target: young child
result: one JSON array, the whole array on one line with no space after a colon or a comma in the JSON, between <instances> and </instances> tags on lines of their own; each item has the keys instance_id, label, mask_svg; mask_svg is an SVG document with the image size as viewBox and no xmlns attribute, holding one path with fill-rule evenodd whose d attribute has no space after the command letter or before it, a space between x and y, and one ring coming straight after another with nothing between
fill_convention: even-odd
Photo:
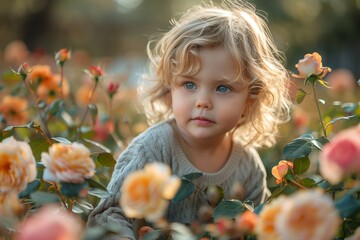
<instances>
[{"instance_id":1,"label":"young child","mask_svg":"<svg viewBox=\"0 0 360 240\"><path fill-rule=\"evenodd\" d=\"M256 14L254 7L245 3L233 3L226 2L218 6L212 4L193 7L177 22L173 21L173 27L157 41L150 41L148 47L151 72L142 86L141 91L144 97L145 109L151 123L157 123L133 140L117 161L108 190L114 196L102 200L89 217L89 225L101 225L111 221L128 229L122 237L133 239L138 230L125 215L119 204L122 183L129 173L142 168L148 163L156 161L168 164L172 168L172 173L180 177L188 173L202 172L203 176L194 181L200 190L196 191L186 199L178 203L171 202L166 218L171 222L190 223L196 220L198 208L206 202L203 190L210 185L218 185L224 189L224 199L229 198L230 190L235 182L240 182L244 189L244 200L252 200L255 206L265 201L268 194L266 183L266 172L255 147L274 145L278 124L288 119L290 104L287 97L286 83L288 79L287 70L282 66L280 54L273 42L264 20Z\"/></svg>"}]
</instances>

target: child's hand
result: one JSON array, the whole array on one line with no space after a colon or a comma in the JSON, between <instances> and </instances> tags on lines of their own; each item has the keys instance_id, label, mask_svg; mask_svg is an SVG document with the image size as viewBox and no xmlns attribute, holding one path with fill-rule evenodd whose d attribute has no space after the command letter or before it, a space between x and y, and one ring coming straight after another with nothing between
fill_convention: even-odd
<instances>
[{"instance_id":1,"label":"child's hand","mask_svg":"<svg viewBox=\"0 0 360 240\"><path fill-rule=\"evenodd\" d=\"M154 231L154 229L148 226L144 226L140 228L139 231L139 240L142 240L146 234L152 231Z\"/></svg>"}]
</instances>

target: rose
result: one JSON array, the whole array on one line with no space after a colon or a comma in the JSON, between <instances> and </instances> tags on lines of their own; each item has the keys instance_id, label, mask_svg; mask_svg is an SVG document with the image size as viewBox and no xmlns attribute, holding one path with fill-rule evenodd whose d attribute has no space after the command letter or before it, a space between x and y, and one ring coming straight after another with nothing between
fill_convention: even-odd
<instances>
[{"instance_id":1,"label":"rose","mask_svg":"<svg viewBox=\"0 0 360 240\"><path fill-rule=\"evenodd\" d=\"M276 179L276 183L279 184L286 179L285 178L285 177L288 172L289 168L292 169L293 169L294 165L293 162L288 161L284 160L280 160L282 161L279 161L278 165L273 167L272 170L272 174Z\"/></svg>"},{"instance_id":2,"label":"rose","mask_svg":"<svg viewBox=\"0 0 360 240\"><path fill-rule=\"evenodd\" d=\"M66 61L70 59L71 55L71 51L69 51L69 50L65 48L60 50L55 54L55 59L58 65L62 66Z\"/></svg>"},{"instance_id":3,"label":"rose","mask_svg":"<svg viewBox=\"0 0 360 240\"><path fill-rule=\"evenodd\" d=\"M286 198L281 196L271 201L269 204L265 205L259 215L258 221L256 226L255 227L255 232L259 240L276 240L280 239L279 236L275 223L277 218L281 211L282 205Z\"/></svg>"},{"instance_id":4,"label":"rose","mask_svg":"<svg viewBox=\"0 0 360 240\"><path fill-rule=\"evenodd\" d=\"M330 197L317 190L311 190L307 191L300 191L292 195L282 202L282 206L276 220L276 229L281 239L287 239L300 240L304 239L311 240L316 240L320 239L325 240L329 240L334 238L340 225L340 219L337 211L334 207L334 203Z\"/></svg>"},{"instance_id":5,"label":"rose","mask_svg":"<svg viewBox=\"0 0 360 240\"><path fill-rule=\"evenodd\" d=\"M26 76L30 74L32 71L32 70L31 66L27 63L23 63L23 65L22 63L18 69L17 74L21 75L23 77L23 81L24 80Z\"/></svg>"},{"instance_id":6,"label":"rose","mask_svg":"<svg viewBox=\"0 0 360 240\"><path fill-rule=\"evenodd\" d=\"M0 216L10 216L19 212L22 208L22 207L18 198L18 193L15 191L8 191L10 192L6 192L0 193Z\"/></svg>"},{"instance_id":7,"label":"rose","mask_svg":"<svg viewBox=\"0 0 360 240\"><path fill-rule=\"evenodd\" d=\"M8 95L4 97L0 103L0 112L5 120L7 125L15 125L22 124L26 123L29 117L28 116L28 103L26 99L25 98Z\"/></svg>"},{"instance_id":8,"label":"rose","mask_svg":"<svg viewBox=\"0 0 360 240\"><path fill-rule=\"evenodd\" d=\"M86 74L87 72L97 83L100 79L100 78L104 76L104 72L102 68L99 66L91 66L90 65L89 70L85 70Z\"/></svg>"},{"instance_id":9,"label":"rose","mask_svg":"<svg viewBox=\"0 0 360 240\"><path fill-rule=\"evenodd\" d=\"M253 232L258 221L258 216L254 213L250 211L245 211L244 213L236 217L235 222L236 229L240 231L240 232L249 233L253 233Z\"/></svg>"},{"instance_id":10,"label":"rose","mask_svg":"<svg viewBox=\"0 0 360 240\"><path fill-rule=\"evenodd\" d=\"M75 142L71 144L61 144L63 143L53 144L49 149L49 153L42 152L41 156L41 160L46 168L45 167L43 178L45 180L56 182L59 181L73 183L81 183L87 178L92 177L95 173L95 166L94 162L90 157L90 151L83 145L79 143Z\"/></svg>"},{"instance_id":11,"label":"rose","mask_svg":"<svg viewBox=\"0 0 360 240\"><path fill-rule=\"evenodd\" d=\"M18 193L24 190L29 182L35 180L37 172L36 167L36 163L30 147L27 142L18 141L13 138L15 137L10 137L3 140L0 144L0 192L2 193L12 191L17 191Z\"/></svg>"},{"instance_id":12,"label":"rose","mask_svg":"<svg viewBox=\"0 0 360 240\"><path fill-rule=\"evenodd\" d=\"M306 78L313 74L318 76L323 77L329 72L331 71L331 68L322 66L322 57L316 52L315 52L311 54L306 54L303 59L299 60L298 64L295 65L299 72L299 74L294 74L291 76L298 78Z\"/></svg>"},{"instance_id":13,"label":"rose","mask_svg":"<svg viewBox=\"0 0 360 240\"><path fill-rule=\"evenodd\" d=\"M65 240L75 240L82 239L83 226L80 220L74 215L57 206L53 205L43 207L39 210L33 215L28 218L20 224L16 238L18 240Z\"/></svg>"},{"instance_id":14,"label":"rose","mask_svg":"<svg viewBox=\"0 0 360 240\"><path fill-rule=\"evenodd\" d=\"M120 204L127 216L131 218L144 218L149 221L153 222L161 218L168 206L168 199L172 199L175 195L181 183L177 177L170 175L170 168L164 164L157 162L146 165L144 169L131 173L125 180L121 189L121 193Z\"/></svg>"},{"instance_id":15,"label":"rose","mask_svg":"<svg viewBox=\"0 0 360 240\"><path fill-rule=\"evenodd\" d=\"M360 124L356 127L352 127L342 131L335 135L331 142L325 145L319 157L320 161L320 172L322 176L326 179L332 184L336 184L340 182L344 177L352 173L360 174Z\"/></svg>"}]
</instances>

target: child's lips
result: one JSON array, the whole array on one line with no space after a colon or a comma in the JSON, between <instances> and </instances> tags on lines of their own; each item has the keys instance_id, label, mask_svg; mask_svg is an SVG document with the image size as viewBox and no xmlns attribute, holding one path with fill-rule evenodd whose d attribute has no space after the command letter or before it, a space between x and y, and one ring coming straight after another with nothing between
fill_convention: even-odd
<instances>
[{"instance_id":1,"label":"child's lips","mask_svg":"<svg viewBox=\"0 0 360 240\"><path fill-rule=\"evenodd\" d=\"M215 122L205 117L197 117L190 119L195 122L198 125L205 126L210 125L215 123Z\"/></svg>"}]
</instances>

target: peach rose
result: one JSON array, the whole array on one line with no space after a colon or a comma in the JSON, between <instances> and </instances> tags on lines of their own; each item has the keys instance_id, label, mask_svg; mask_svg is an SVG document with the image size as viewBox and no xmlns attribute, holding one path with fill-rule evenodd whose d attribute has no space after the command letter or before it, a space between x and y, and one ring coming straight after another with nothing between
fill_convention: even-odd
<instances>
[{"instance_id":1,"label":"peach rose","mask_svg":"<svg viewBox=\"0 0 360 240\"><path fill-rule=\"evenodd\" d=\"M18 193L22 191L26 188L28 183L33 181L36 177L37 172L35 159L32 153L30 146L25 142L15 140L12 136L3 140L0 144L0 192L2 193L12 191L17 191Z\"/></svg>"},{"instance_id":2,"label":"peach rose","mask_svg":"<svg viewBox=\"0 0 360 240\"><path fill-rule=\"evenodd\" d=\"M340 225L340 219L337 211L331 198L319 191L313 190L308 191L300 191L292 195L282 203L282 208L276 220L276 228L281 239L305 240L316 240L320 239L325 240L329 240L334 238Z\"/></svg>"},{"instance_id":3,"label":"peach rose","mask_svg":"<svg viewBox=\"0 0 360 240\"><path fill-rule=\"evenodd\" d=\"M273 200L268 204L265 205L259 215L258 221L256 226L255 227L255 233L259 240L278 240L280 239L278 231L277 231L275 223L277 218L281 211L283 203L284 202L286 198L282 196Z\"/></svg>"},{"instance_id":4,"label":"peach rose","mask_svg":"<svg viewBox=\"0 0 360 240\"><path fill-rule=\"evenodd\" d=\"M240 231L240 232L251 233L253 232L257 224L258 220L258 216L254 213L250 211L245 211L244 213L236 217L235 221L236 227L236 229Z\"/></svg>"},{"instance_id":5,"label":"peach rose","mask_svg":"<svg viewBox=\"0 0 360 240\"><path fill-rule=\"evenodd\" d=\"M322 57L316 52L315 52L311 54L306 54L303 59L299 60L299 63L294 66L299 70L299 74L294 74L291 76L298 78L306 78L313 74L318 75L320 75L320 77L324 77L328 72L331 72L331 68L322 66Z\"/></svg>"},{"instance_id":6,"label":"peach rose","mask_svg":"<svg viewBox=\"0 0 360 240\"><path fill-rule=\"evenodd\" d=\"M29 76L29 81L33 84L38 84L42 82L46 82L52 78L52 72L49 65L35 65L32 67L32 71Z\"/></svg>"},{"instance_id":7,"label":"peach rose","mask_svg":"<svg viewBox=\"0 0 360 240\"><path fill-rule=\"evenodd\" d=\"M61 96L60 85L61 78L60 75L56 74L56 75L51 76L46 82L40 83L36 91L39 99L43 100L48 104L52 103L55 99ZM62 84L62 95L65 99L69 94L70 90L69 85L66 79L64 77Z\"/></svg>"},{"instance_id":8,"label":"peach rose","mask_svg":"<svg viewBox=\"0 0 360 240\"><path fill-rule=\"evenodd\" d=\"M74 214L70 213L59 207L54 205L44 206L33 215L28 218L20 225L15 239L19 240L77 240L82 239L83 231L83 226L81 220L77 218Z\"/></svg>"},{"instance_id":9,"label":"peach rose","mask_svg":"<svg viewBox=\"0 0 360 240\"><path fill-rule=\"evenodd\" d=\"M284 160L280 160L282 161L279 161L278 165L273 167L272 170L272 174L276 179L276 183L279 184L286 179L285 178L285 177L288 172L289 168L292 169L293 169L294 165L293 162L288 161Z\"/></svg>"},{"instance_id":10,"label":"peach rose","mask_svg":"<svg viewBox=\"0 0 360 240\"><path fill-rule=\"evenodd\" d=\"M5 120L7 125L14 125L25 124L28 120L28 113L27 109L28 107L28 103L26 99L24 98L7 95L2 100L0 104L0 112Z\"/></svg>"},{"instance_id":11,"label":"peach rose","mask_svg":"<svg viewBox=\"0 0 360 240\"><path fill-rule=\"evenodd\" d=\"M11 216L19 212L22 208L22 207L18 198L18 193L15 191L10 191L8 192L0 193L0 216Z\"/></svg>"},{"instance_id":12,"label":"peach rose","mask_svg":"<svg viewBox=\"0 0 360 240\"><path fill-rule=\"evenodd\" d=\"M127 216L131 218L144 218L149 221L153 222L161 218L165 212L168 206L168 200L173 198L179 188L181 183L180 179L174 176L171 176L170 168L164 164L155 162L146 165L144 169L134 172L127 177L122 185L121 192L120 204Z\"/></svg>"},{"instance_id":13,"label":"peach rose","mask_svg":"<svg viewBox=\"0 0 360 240\"><path fill-rule=\"evenodd\" d=\"M352 173L360 174L360 124L356 127L352 127L342 131L335 135L331 142L324 146L319 158L320 160L320 172L324 178L328 180L332 184L336 184L340 182L344 177Z\"/></svg>"},{"instance_id":14,"label":"peach rose","mask_svg":"<svg viewBox=\"0 0 360 240\"><path fill-rule=\"evenodd\" d=\"M49 153L41 153L41 160L46 168L45 167L43 178L45 180L56 182L58 181L74 183L81 183L87 178L92 177L95 173L95 165L94 161L90 157L90 152L84 145L80 143L75 142L71 144L61 144L63 143L53 144L49 149Z\"/></svg>"}]
</instances>

